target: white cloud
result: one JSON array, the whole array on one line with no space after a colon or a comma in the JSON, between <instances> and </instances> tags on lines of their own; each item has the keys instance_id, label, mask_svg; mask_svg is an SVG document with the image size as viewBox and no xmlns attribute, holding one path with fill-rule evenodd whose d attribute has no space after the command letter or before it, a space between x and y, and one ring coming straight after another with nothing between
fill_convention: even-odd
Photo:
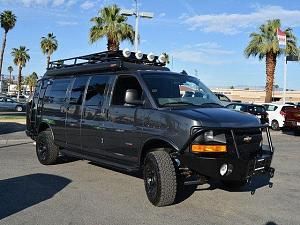
<instances>
[{"instance_id":1,"label":"white cloud","mask_svg":"<svg viewBox=\"0 0 300 225\"><path fill-rule=\"evenodd\" d=\"M65 2L65 0L53 0L52 6L55 7L63 5Z\"/></svg>"},{"instance_id":2,"label":"white cloud","mask_svg":"<svg viewBox=\"0 0 300 225\"><path fill-rule=\"evenodd\" d=\"M161 13L157 16L160 18L167 16L166 15L166 13L162 12L164 13Z\"/></svg>"},{"instance_id":3,"label":"white cloud","mask_svg":"<svg viewBox=\"0 0 300 225\"><path fill-rule=\"evenodd\" d=\"M37 7L35 6L45 7L49 6L56 7L60 7L64 6L68 7L73 5L78 1L76 0L9 0L6 1L10 3L20 4L24 5L26 7Z\"/></svg>"},{"instance_id":4,"label":"white cloud","mask_svg":"<svg viewBox=\"0 0 300 225\"><path fill-rule=\"evenodd\" d=\"M227 34L234 34L238 33L247 28L251 28L256 27L264 22L269 19L281 19L283 26L300 26L300 10L288 10L283 8L279 6L266 6L264 7L259 7L253 12L246 14L229 14L225 13L219 14L214 14L198 15L181 18L185 21L183 23L188 25L190 30L194 30L199 29L205 32L217 32Z\"/></svg>"},{"instance_id":5,"label":"white cloud","mask_svg":"<svg viewBox=\"0 0 300 225\"><path fill-rule=\"evenodd\" d=\"M83 9L86 10L93 8L95 6L95 2L93 2L88 0L84 2L79 6Z\"/></svg>"},{"instance_id":6,"label":"white cloud","mask_svg":"<svg viewBox=\"0 0 300 225\"><path fill-rule=\"evenodd\" d=\"M185 62L196 63L200 64L213 65L219 65L232 62L229 60L224 60L224 56L226 55L230 55L234 54L234 51L223 49L222 48L218 43L212 42L202 42L204 43L199 43L192 45L187 45L180 49L176 49L176 50L170 52L170 56L171 55L176 59Z\"/></svg>"}]
</instances>

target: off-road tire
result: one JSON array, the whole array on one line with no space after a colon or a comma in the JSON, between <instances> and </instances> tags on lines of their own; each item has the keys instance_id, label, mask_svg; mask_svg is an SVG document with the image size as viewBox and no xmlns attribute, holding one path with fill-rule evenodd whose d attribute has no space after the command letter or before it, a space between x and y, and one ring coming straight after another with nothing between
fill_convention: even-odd
<instances>
[{"instance_id":1,"label":"off-road tire","mask_svg":"<svg viewBox=\"0 0 300 225\"><path fill-rule=\"evenodd\" d=\"M271 125L272 130L279 130L280 129L279 124L277 120L272 120Z\"/></svg>"},{"instance_id":2,"label":"off-road tire","mask_svg":"<svg viewBox=\"0 0 300 225\"><path fill-rule=\"evenodd\" d=\"M246 180L238 181L231 181L223 180L222 183L225 187L232 189L237 189L241 188L247 184L247 181Z\"/></svg>"},{"instance_id":3,"label":"off-road tire","mask_svg":"<svg viewBox=\"0 0 300 225\"><path fill-rule=\"evenodd\" d=\"M44 165L48 165L55 164L58 158L59 153L59 149L58 148L54 143L54 142L51 130L50 129L46 129L45 131L40 132L37 138L36 143L36 151L37 157L40 163Z\"/></svg>"},{"instance_id":4,"label":"off-road tire","mask_svg":"<svg viewBox=\"0 0 300 225\"><path fill-rule=\"evenodd\" d=\"M144 167L144 183L147 196L150 202L154 205L159 207L164 206L170 205L174 203L176 196L177 184L175 166L173 161L168 153L164 151L153 151L155 152L150 152L146 155Z\"/></svg>"}]
</instances>

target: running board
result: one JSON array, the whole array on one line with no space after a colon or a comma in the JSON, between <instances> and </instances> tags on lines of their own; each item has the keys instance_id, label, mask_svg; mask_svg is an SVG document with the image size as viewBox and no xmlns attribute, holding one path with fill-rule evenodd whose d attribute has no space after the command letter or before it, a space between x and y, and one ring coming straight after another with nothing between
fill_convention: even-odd
<instances>
[{"instance_id":1,"label":"running board","mask_svg":"<svg viewBox=\"0 0 300 225\"><path fill-rule=\"evenodd\" d=\"M68 156L86 160L93 162L99 163L101 167L101 165L102 165L125 171L130 173L139 171L139 167L135 167L129 166L108 160L101 158L91 156L82 154L64 149L63 148L60 152Z\"/></svg>"}]
</instances>

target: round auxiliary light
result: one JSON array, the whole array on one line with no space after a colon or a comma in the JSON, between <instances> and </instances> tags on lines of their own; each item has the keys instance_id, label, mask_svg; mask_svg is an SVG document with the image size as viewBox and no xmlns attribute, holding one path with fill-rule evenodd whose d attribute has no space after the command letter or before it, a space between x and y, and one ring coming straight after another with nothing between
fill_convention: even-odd
<instances>
[{"instance_id":1,"label":"round auxiliary light","mask_svg":"<svg viewBox=\"0 0 300 225\"><path fill-rule=\"evenodd\" d=\"M131 51L127 48L125 48L122 52L123 56L127 58L130 57L131 53Z\"/></svg>"},{"instance_id":2,"label":"round auxiliary light","mask_svg":"<svg viewBox=\"0 0 300 225\"><path fill-rule=\"evenodd\" d=\"M159 62L162 63L166 63L166 58L164 54L161 54L158 59Z\"/></svg>"},{"instance_id":3,"label":"round auxiliary light","mask_svg":"<svg viewBox=\"0 0 300 225\"><path fill-rule=\"evenodd\" d=\"M148 54L147 57L148 61L150 61L150 62L154 61L155 57L153 53L152 52Z\"/></svg>"},{"instance_id":4,"label":"round auxiliary light","mask_svg":"<svg viewBox=\"0 0 300 225\"><path fill-rule=\"evenodd\" d=\"M139 60L141 60L143 57L143 53L140 51L139 51L135 53L135 57Z\"/></svg>"},{"instance_id":5,"label":"round auxiliary light","mask_svg":"<svg viewBox=\"0 0 300 225\"><path fill-rule=\"evenodd\" d=\"M221 176L223 176L227 173L228 167L228 166L226 163L224 164L220 167L220 172Z\"/></svg>"}]
</instances>

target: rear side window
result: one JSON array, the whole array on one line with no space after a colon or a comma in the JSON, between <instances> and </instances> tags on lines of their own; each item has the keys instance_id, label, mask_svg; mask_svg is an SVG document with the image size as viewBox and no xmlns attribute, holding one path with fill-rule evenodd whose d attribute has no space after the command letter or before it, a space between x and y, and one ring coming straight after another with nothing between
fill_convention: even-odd
<instances>
[{"instance_id":1,"label":"rear side window","mask_svg":"<svg viewBox=\"0 0 300 225\"><path fill-rule=\"evenodd\" d=\"M81 105L83 101L84 92L85 90L86 84L88 80L88 77L86 76L84 77L78 77L76 78L72 87L70 98L70 104Z\"/></svg>"},{"instance_id":2,"label":"rear side window","mask_svg":"<svg viewBox=\"0 0 300 225\"><path fill-rule=\"evenodd\" d=\"M102 106L104 101L104 97L108 84L110 77L111 76L106 76L100 75L102 76L96 76L92 77L89 83L86 96L85 105L88 106Z\"/></svg>"},{"instance_id":3,"label":"rear side window","mask_svg":"<svg viewBox=\"0 0 300 225\"><path fill-rule=\"evenodd\" d=\"M264 106L267 112L268 111L275 111L278 107L274 105L264 105Z\"/></svg>"},{"instance_id":4,"label":"rear side window","mask_svg":"<svg viewBox=\"0 0 300 225\"><path fill-rule=\"evenodd\" d=\"M45 101L51 103L61 103L65 102L66 98L66 92L69 86L71 80L69 79L56 79L54 80L49 82L45 95Z\"/></svg>"}]
</instances>

